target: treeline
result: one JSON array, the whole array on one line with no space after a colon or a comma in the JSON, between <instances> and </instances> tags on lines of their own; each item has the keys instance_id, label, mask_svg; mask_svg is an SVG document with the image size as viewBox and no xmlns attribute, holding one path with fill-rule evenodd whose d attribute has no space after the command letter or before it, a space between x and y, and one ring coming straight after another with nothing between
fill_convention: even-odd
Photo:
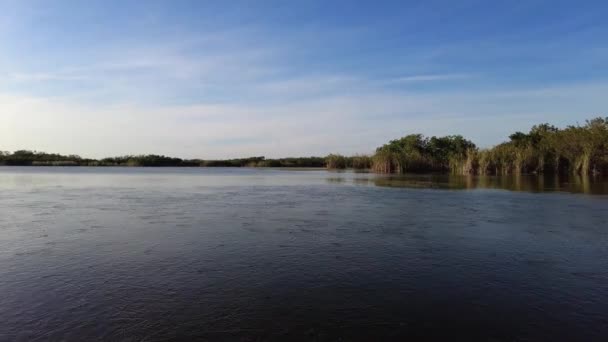
<instances>
[{"instance_id":1,"label":"treeline","mask_svg":"<svg viewBox=\"0 0 608 342\"><path fill-rule=\"evenodd\" d=\"M351 156L349 157L337 154L329 154L325 159L325 166L329 169L345 169L349 168L358 169L371 169L373 161L370 156L361 155Z\"/></svg>"},{"instance_id":2,"label":"treeline","mask_svg":"<svg viewBox=\"0 0 608 342\"><path fill-rule=\"evenodd\" d=\"M267 159L264 157L250 157L250 158L222 160L201 160L198 165L205 167L291 167L300 168L313 167L320 168L325 167L325 159L321 157L309 157L291 158Z\"/></svg>"},{"instance_id":3,"label":"treeline","mask_svg":"<svg viewBox=\"0 0 608 342\"><path fill-rule=\"evenodd\" d=\"M95 160L90 159L84 159L77 155L62 155L58 154L23 150L12 152L0 152L0 165L10 165L33 166L74 166L87 165Z\"/></svg>"},{"instance_id":4,"label":"treeline","mask_svg":"<svg viewBox=\"0 0 608 342\"><path fill-rule=\"evenodd\" d=\"M372 158L372 169L376 172L384 173L427 172L450 172L454 174L503 174L547 173L608 174L608 118L599 117L588 121L583 125L570 126L561 129L549 124L534 125L528 133L517 132L509 136L509 140L489 149L478 149L475 144L461 136L434 137L426 138L419 134L410 135L394 140L378 148Z\"/></svg>"},{"instance_id":5,"label":"treeline","mask_svg":"<svg viewBox=\"0 0 608 342\"><path fill-rule=\"evenodd\" d=\"M82 158L76 155L63 155L23 150L10 153L0 151L0 165L65 166L145 166L202 167L326 167L330 169L367 169L380 173L426 173L430 172L460 174L539 174L543 173L608 174L608 118L597 118L587 121L582 125L569 126L561 129L549 124L534 125L527 133L517 132L509 136L509 140L490 149L480 149L472 142L459 135L439 137L425 137L420 134L413 134L391 141L377 149L372 156L359 155L353 156L346 156L331 154L325 157L315 157L268 159L261 157L221 160L179 159L160 155L143 155L106 158L98 160Z\"/></svg>"},{"instance_id":6,"label":"treeline","mask_svg":"<svg viewBox=\"0 0 608 342\"><path fill-rule=\"evenodd\" d=\"M325 167L325 158L321 157L312 157L269 159L262 157L256 157L222 160L183 159L158 155L133 155L105 158L97 160L96 159L82 158L77 155L64 155L25 150L20 150L12 153L8 152L0 152L0 165L27 166L128 166L151 167L297 167L316 167L318 168Z\"/></svg>"}]
</instances>

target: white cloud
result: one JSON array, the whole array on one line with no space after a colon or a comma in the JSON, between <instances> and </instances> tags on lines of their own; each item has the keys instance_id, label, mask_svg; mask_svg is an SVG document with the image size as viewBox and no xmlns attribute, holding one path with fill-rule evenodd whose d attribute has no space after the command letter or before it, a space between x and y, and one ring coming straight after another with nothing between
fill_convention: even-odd
<instances>
[{"instance_id":1,"label":"white cloud","mask_svg":"<svg viewBox=\"0 0 608 342\"><path fill-rule=\"evenodd\" d=\"M392 92L378 92L366 94L339 94L322 98L272 104L207 104L176 106L149 106L144 104L98 105L80 104L59 99L0 94L0 150L13 150L27 148L97 157L121 154L159 153L185 157L218 158L264 155L268 157L318 155L334 152L345 153L368 153L384 142L405 134L418 132L428 135L463 134L481 145L490 145L503 141L513 130L526 130L533 124L548 121L559 125L572 124L596 114L608 104L607 100L600 96L608 91L608 84L584 84L538 90L459 92L449 92L426 94L400 94Z\"/></svg>"},{"instance_id":2,"label":"white cloud","mask_svg":"<svg viewBox=\"0 0 608 342\"><path fill-rule=\"evenodd\" d=\"M36 82L59 81L75 81L88 80L85 76L77 74L73 74L68 72L58 73L50 73L44 72L42 73L9 73L8 76L11 79L18 82Z\"/></svg>"},{"instance_id":3,"label":"white cloud","mask_svg":"<svg viewBox=\"0 0 608 342\"><path fill-rule=\"evenodd\" d=\"M419 75L413 75L389 79L386 83L404 83L419 82L442 81L446 81L467 79L472 77L472 75L466 74L423 74Z\"/></svg>"}]
</instances>

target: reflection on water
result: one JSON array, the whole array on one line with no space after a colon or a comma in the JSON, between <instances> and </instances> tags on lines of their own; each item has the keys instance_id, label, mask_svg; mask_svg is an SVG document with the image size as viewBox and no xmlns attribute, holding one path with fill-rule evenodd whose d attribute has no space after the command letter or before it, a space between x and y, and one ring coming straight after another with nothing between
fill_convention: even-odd
<instances>
[{"instance_id":1,"label":"reflection on water","mask_svg":"<svg viewBox=\"0 0 608 342\"><path fill-rule=\"evenodd\" d=\"M353 184L362 185L372 185L386 187L409 188L429 188L459 190L472 189L499 189L513 191L538 192L566 192L602 195L608 194L608 179L599 177L574 175L563 176L555 175L513 175L503 176L443 175L431 174L421 175L409 174L407 175L389 175L385 176L377 175L365 177L356 176L350 179L346 178L332 177L326 179L331 183L346 183L350 180Z\"/></svg>"},{"instance_id":2,"label":"reflection on water","mask_svg":"<svg viewBox=\"0 0 608 342\"><path fill-rule=\"evenodd\" d=\"M106 186L135 186L140 185L148 187L152 184L156 187L184 188L263 185L268 186L306 186L327 184L349 186L366 186L456 190L489 189L529 192L562 192L601 195L608 195L608 177L571 175L524 175L486 176L431 174L386 175L367 172L358 172L349 170L329 171L322 169L230 168L131 168L109 167L99 168L80 167L76 168L56 167L0 167L0 188L11 188L56 186L77 187Z\"/></svg>"}]
</instances>

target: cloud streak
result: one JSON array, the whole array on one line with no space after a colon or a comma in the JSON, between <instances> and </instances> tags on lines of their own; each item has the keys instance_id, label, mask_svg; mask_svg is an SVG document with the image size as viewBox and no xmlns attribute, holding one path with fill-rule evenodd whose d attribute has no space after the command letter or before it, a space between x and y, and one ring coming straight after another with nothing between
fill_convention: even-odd
<instances>
[{"instance_id":1,"label":"cloud streak","mask_svg":"<svg viewBox=\"0 0 608 342\"><path fill-rule=\"evenodd\" d=\"M570 124L583 120L607 103L596 96L608 91L608 85L597 84L512 92L446 93L427 95L403 95L376 93L363 96L343 94L316 100L254 106L229 104L168 106L125 105L100 107L64 102L59 99L45 99L8 95L0 95L0 146L9 150L30 148L99 157L120 154L161 153L185 157L218 158L263 155L270 157L301 155L323 155L331 152L350 153L367 153L386 141L410 133L420 132L426 134L463 134L484 145L494 144L504 140L509 132L529 128L529 124L549 121L559 124ZM554 107L528 110L548 100L557 99ZM578 116L571 115L576 107L586 111ZM489 127L480 131L479 126Z\"/></svg>"},{"instance_id":2,"label":"cloud streak","mask_svg":"<svg viewBox=\"0 0 608 342\"><path fill-rule=\"evenodd\" d=\"M391 84L402 83L425 82L442 81L448 81L468 79L474 76L467 74L424 74L422 75L413 75L401 77L396 78L388 80L387 83L393 83Z\"/></svg>"}]
</instances>

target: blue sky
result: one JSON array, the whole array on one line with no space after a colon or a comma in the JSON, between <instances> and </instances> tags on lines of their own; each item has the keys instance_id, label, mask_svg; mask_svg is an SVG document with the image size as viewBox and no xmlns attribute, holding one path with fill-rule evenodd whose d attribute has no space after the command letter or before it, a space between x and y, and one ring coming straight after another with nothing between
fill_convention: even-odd
<instances>
[{"instance_id":1,"label":"blue sky","mask_svg":"<svg viewBox=\"0 0 608 342\"><path fill-rule=\"evenodd\" d=\"M120 154L160 153L184 157L219 158L264 155L268 157L368 153L390 139L417 132L427 135L462 134L483 147L500 143L514 130L526 130L535 123L573 124L598 115L608 115L608 2L598 1L276 1L48 1L0 0L0 150L33 149L98 157Z\"/></svg>"}]
</instances>

